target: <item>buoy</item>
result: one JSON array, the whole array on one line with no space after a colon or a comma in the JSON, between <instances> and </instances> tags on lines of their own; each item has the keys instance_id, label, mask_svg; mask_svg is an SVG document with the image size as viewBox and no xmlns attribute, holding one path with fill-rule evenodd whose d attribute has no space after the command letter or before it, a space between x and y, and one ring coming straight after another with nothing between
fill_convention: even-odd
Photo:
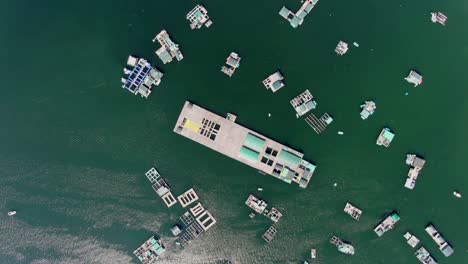
<instances>
[{"instance_id":1,"label":"buoy","mask_svg":"<svg viewBox=\"0 0 468 264\"><path fill-rule=\"evenodd\" d=\"M339 184L336 183L334 183L334 187L335 187Z\"/></svg>"},{"instance_id":2,"label":"buoy","mask_svg":"<svg viewBox=\"0 0 468 264\"><path fill-rule=\"evenodd\" d=\"M268 117L271 117L271 113L268 113Z\"/></svg>"}]
</instances>

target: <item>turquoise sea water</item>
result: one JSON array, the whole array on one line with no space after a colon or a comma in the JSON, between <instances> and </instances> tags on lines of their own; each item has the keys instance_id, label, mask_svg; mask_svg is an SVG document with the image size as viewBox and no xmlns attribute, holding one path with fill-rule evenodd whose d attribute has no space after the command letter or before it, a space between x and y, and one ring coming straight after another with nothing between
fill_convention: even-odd
<instances>
[{"instance_id":1,"label":"turquoise sea water","mask_svg":"<svg viewBox=\"0 0 468 264\"><path fill-rule=\"evenodd\" d=\"M468 4L462 1L355 1L321 0L301 26L295 30L277 14L282 5L296 11L301 5L296 0L270 1L88 1L2 1L0 10L1 74L0 185L0 263L137 263L132 251L154 233L160 234L169 248L160 263L300 263L307 258L311 247L317 247L318 257L313 263L419 263L402 236L406 231L413 232L440 263L459 264L468 262L467 226L468 214L466 198L456 200L451 193L455 189L468 196L466 132L468 38L466 27ZM318 166L310 185L304 190L269 177L172 132L185 99L222 115L229 111L238 115L237 122L302 152ZM178 195L192 186L218 221L217 226L182 251L175 248L169 229L184 211L180 206L168 210L151 189L143 173L152 166L156 166ZM129 53L147 58L166 74L147 101L120 89L120 77ZM318 135L301 119L296 119L288 100L308 88L318 101L317 115L328 111L335 120L325 133ZM268 245L260 238L271 222L262 216L251 220L244 202L250 193L256 194L284 212L274 241ZM163 28L181 45L184 61L163 65L153 53L159 47L150 40ZM408 152L415 152L425 157L427 163L412 192L403 187L408 169L404 162ZM191 31L184 15L198 3L205 4L214 23L209 29ZM446 259L423 229L432 221L455 248L455 254ZM403 218L393 230L378 239L371 229L395 208ZM285 74L286 87L274 94L264 88L260 81L278 68ZM241 66L231 79L218 71L231 51L237 51L242 58ZM352 242L356 249L354 257L341 254L327 241L334 234ZM383 126L389 126L397 134L389 149L376 146L375 139ZM359 118L359 106L366 98L377 102L377 112L365 122ZM403 80L410 69L417 69L424 77L424 84L416 89ZM342 211L347 200L365 211L357 223ZM339 40L361 44L341 57L332 52ZM446 28L430 22L430 11L443 11L449 18ZM19 212L13 219L5 216L12 208ZM265 190L260 193L255 190L260 186Z\"/></svg>"}]
</instances>

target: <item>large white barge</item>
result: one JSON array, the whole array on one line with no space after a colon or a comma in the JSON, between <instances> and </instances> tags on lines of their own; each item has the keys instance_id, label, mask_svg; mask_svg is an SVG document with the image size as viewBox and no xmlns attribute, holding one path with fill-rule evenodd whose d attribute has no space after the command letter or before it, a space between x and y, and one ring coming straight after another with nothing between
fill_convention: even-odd
<instances>
[{"instance_id":1,"label":"large white barge","mask_svg":"<svg viewBox=\"0 0 468 264\"><path fill-rule=\"evenodd\" d=\"M230 114L225 118L215 114L192 103L187 101L184 106L176 123L173 131L179 134L225 155L252 167L263 173L268 174L288 183L294 182L298 183L300 187L306 188L315 170L315 165L303 159L304 154L290 148L236 123L230 118Z\"/></svg>"}]
</instances>

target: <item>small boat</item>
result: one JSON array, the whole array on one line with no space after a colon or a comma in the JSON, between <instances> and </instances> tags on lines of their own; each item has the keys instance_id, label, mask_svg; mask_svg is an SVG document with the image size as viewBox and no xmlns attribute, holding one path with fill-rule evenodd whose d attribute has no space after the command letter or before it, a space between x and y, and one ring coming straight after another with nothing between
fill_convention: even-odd
<instances>
[{"instance_id":1,"label":"small boat","mask_svg":"<svg viewBox=\"0 0 468 264\"><path fill-rule=\"evenodd\" d=\"M454 190L453 194L455 197L459 198L463 197L462 196L459 192L455 191Z\"/></svg>"},{"instance_id":2,"label":"small boat","mask_svg":"<svg viewBox=\"0 0 468 264\"><path fill-rule=\"evenodd\" d=\"M342 131L338 131L338 135L343 135L345 133Z\"/></svg>"},{"instance_id":3,"label":"small boat","mask_svg":"<svg viewBox=\"0 0 468 264\"><path fill-rule=\"evenodd\" d=\"M314 259L316 258L316 250L317 249L313 248L311 250L311 258Z\"/></svg>"},{"instance_id":4,"label":"small boat","mask_svg":"<svg viewBox=\"0 0 468 264\"><path fill-rule=\"evenodd\" d=\"M259 187L257 190L259 191L263 191L263 188Z\"/></svg>"},{"instance_id":5,"label":"small boat","mask_svg":"<svg viewBox=\"0 0 468 264\"><path fill-rule=\"evenodd\" d=\"M359 47L359 44L357 42L353 42L353 44L355 47Z\"/></svg>"},{"instance_id":6,"label":"small boat","mask_svg":"<svg viewBox=\"0 0 468 264\"><path fill-rule=\"evenodd\" d=\"M10 211L9 213L8 211L8 216L14 216L16 213L16 211Z\"/></svg>"}]
</instances>

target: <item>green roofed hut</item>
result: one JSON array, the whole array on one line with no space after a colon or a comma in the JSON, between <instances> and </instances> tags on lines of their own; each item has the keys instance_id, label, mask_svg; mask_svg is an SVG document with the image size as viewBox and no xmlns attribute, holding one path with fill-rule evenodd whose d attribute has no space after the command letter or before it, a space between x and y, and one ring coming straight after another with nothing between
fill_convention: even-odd
<instances>
[{"instance_id":1,"label":"green roofed hut","mask_svg":"<svg viewBox=\"0 0 468 264\"><path fill-rule=\"evenodd\" d=\"M186 18L190 21L190 25L191 29L198 29L202 27L204 25L208 28L212 23L208 15L208 12L205 7L201 5L197 5L187 14Z\"/></svg>"},{"instance_id":2,"label":"green roofed hut","mask_svg":"<svg viewBox=\"0 0 468 264\"><path fill-rule=\"evenodd\" d=\"M243 144L254 150L259 151L263 151L265 144L265 139L263 139L253 134L249 133L248 133L246 138Z\"/></svg>"},{"instance_id":3,"label":"green roofed hut","mask_svg":"<svg viewBox=\"0 0 468 264\"><path fill-rule=\"evenodd\" d=\"M244 146L242 146L240 152L239 151L239 156L249 161L254 163L258 161L259 153L251 149Z\"/></svg>"},{"instance_id":4,"label":"green roofed hut","mask_svg":"<svg viewBox=\"0 0 468 264\"><path fill-rule=\"evenodd\" d=\"M297 28L298 26L302 24L306 16L312 11L313 7L317 4L318 0L305 0L302 6L301 7L295 14L285 7L283 6L279 13L280 15L281 16L290 22L290 24L293 28Z\"/></svg>"},{"instance_id":5,"label":"green roofed hut","mask_svg":"<svg viewBox=\"0 0 468 264\"><path fill-rule=\"evenodd\" d=\"M276 71L276 72L272 74L267 78L264 80L263 81L263 85L267 88L265 89L269 89L273 92L275 92L285 86L284 81L283 83L284 78L282 74L278 71Z\"/></svg>"},{"instance_id":6,"label":"green roofed hut","mask_svg":"<svg viewBox=\"0 0 468 264\"><path fill-rule=\"evenodd\" d=\"M400 220L400 216L395 212L392 212L389 216L384 219L378 226L374 228L374 232L380 237L381 236L386 232L394 228L395 224Z\"/></svg>"},{"instance_id":7,"label":"green roofed hut","mask_svg":"<svg viewBox=\"0 0 468 264\"><path fill-rule=\"evenodd\" d=\"M156 239L155 236L152 236L144 243L137 249L133 252L136 257L142 262L140 263L147 264L154 263L158 258L159 260L159 256L165 252L165 248L163 244L160 239Z\"/></svg>"},{"instance_id":8,"label":"green roofed hut","mask_svg":"<svg viewBox=\"0 0 468 264\"><path fill-rule=\"evenodd\" d=\"M282 17L288 20L290 20L290 16L291 17L294 15L290 10L283 6L279 13Z\"/></svg>"},{"instance_id":9,"label":"green roofed hut","mask_svg":"<svg viewBox=\"0 0 468 264\"><path fill-rule=\"evenodd\" d=\"M395 134L388 128L383 128L376 142L377 145L381 145L387 147L389 147L394 138Z\"/></svg>"},{"instance_id":10,"label":"green roofed hut","mask_svg":"<svg viewBox=\"0 0 468 264\"><path fill-rule=\"evenodd\" d=\"M153 39L153 43L154 42L158 41L160 43L161 47L155 52L157 56L161 59L161 61L165 64L170 62L175 58L179 61L183 60L183 55L180 50L179 46L172 40L167 32L168 31L162 30L161 32L156 35Z\"/></svg>"},{"instance_id":11,"label":"green roofed hut","mask_svg":"<svg viewBox=\"0 0 468 264\"><path fill-rule=\"evenodd\" d=\"M302 157L300 157L290 152L285 149L283 149L280 153L279 157L278 157L280 161L286 164L294 167L299 166L302 160Z\"/></svg>"}]
</instances>

